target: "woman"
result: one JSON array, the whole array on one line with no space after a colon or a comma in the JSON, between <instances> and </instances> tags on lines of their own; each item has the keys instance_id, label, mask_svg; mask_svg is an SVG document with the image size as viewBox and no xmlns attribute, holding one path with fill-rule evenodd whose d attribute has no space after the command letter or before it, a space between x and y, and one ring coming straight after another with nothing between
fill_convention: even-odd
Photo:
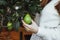
<instances>
[{"instance_id":1,"label":"woman","mask_svg":"<svg viewBox=\"0 0 60 40\"><path fill-rule=\"evenodd\" d=\"M56 8L55 7L59 2L60 0L51 0L44 8L42 11L40 19L40 26L38 26L32 19L32 24L30 25L26 24L22 19L23 25L27 31L33 32L33 33L43 39L39 39L40 40L60 40L60 16ZM33 40L32 37L31 40ZM36 40L37 40L37 39L33 39Z\"/></svg>"}]
</instances>

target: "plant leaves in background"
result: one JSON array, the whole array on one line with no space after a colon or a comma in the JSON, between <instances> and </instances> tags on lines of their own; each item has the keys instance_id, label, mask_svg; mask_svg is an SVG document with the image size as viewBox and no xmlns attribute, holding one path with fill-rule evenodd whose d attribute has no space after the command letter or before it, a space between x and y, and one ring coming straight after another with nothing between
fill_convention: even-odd
<instances>
[{"instance_id":1,"label":"plant leaves in background","mask_svg":"<svg viewBox=\"0 0 60 40\"><path fill-rule=\"evenodd\" d=\"M31 0L25 0L25 2L29 2Z\"/></svg>"},{"instance_id":2,"label":"plant leaves in background","mask_svg":"<svg viewBox=\"0 0 60 40\"><path fill-rule=\"evenodd\" d=\"M17 22L14 22L13 28L14 26L15 31L18 31L20 26L20 22L19 21L15 21Z\"/></svg>"},{"instance_id":3,"label":"plant leaves in background","mask_svg":"<svg viewBox=\"0 0 60 40\"><path fill-rule=\"evenodd\" d=\"M17 31L19 30L20 24L21 23L22 24L20 19L18 18L23 18L24 16L27 12L31 15L32 19L34 19L34 18L36 14L36 13L40 13L42 9L42 7L37 5L40 5L40 0L0 0L0 15L1 13L4 17L3 26L6 25L6 24L10 19L13 24L13 26L7 28L10 30L13 28ZM8 10L8 8L9 8L9 9ZM18 21L18 19L19 19L19 20Z\"/></svg>"},{"instance_id":4,"label":"plant leaves in background","mask_svg":"<svg viewBox=\"0 0 60 40\"><path fill-rule=\"evenodd\" d=\"M2 30L2 26L0 26L0 33Z\"/></svg>"},{"instance_id":5,"label":"plant leaves in background","mask_svg":"<svg viewBox=\"0 0 60 40\"><path fill-rule=\"evenodd\" d=\"M13 27L13 23L9 21L7 24L8 31L11 31Z\"/></svg>"},{"instance_id":6,"label":"plant leaves in background","mask_svg":"<svg viewBox=\"0 0 60 40\"><path fill-rule=\"evenodd\" d=\"M8 3L4 0L0 0L0 5L6 5Z\"/></svg>"}]
</instances>

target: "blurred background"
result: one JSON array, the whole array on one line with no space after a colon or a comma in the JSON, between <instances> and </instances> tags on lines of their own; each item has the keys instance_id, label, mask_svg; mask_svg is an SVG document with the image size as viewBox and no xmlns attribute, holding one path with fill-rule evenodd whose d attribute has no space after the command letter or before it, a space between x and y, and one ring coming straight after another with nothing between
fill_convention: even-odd
<instances>
[{"instance_id":1,"label":"blurred background","mask_svg":"<svg viewBox=\"0 0 60 40\"><path fill-rule=\"evenodd\" d=\"M51 0L0 0L0 40L29 40L32 34L32 32L27 32L24 28L21 21L23 18L27 13L30 14L31 18L39 25L40 14L45 5Z\"/></svg>"}]
</instances>

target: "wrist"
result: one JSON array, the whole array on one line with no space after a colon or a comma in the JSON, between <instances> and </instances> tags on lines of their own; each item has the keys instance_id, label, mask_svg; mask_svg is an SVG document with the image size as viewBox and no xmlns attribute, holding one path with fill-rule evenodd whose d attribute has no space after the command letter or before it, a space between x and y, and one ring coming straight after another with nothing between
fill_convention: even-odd
<instances>
[{"instance_id":1,"label":"wrist","mask_svg":"<svg viewBox=\"0 0 60 40\"><path fill-rule=\"evenodd\" d=\"M38 26L34 32L36 34L38 32L39 28Z\"/></svg>"}]
</instances>

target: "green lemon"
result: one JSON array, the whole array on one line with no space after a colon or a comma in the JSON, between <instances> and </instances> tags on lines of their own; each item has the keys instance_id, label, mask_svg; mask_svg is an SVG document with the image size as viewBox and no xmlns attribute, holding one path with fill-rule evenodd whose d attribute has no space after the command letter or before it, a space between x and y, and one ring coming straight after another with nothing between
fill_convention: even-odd
<instances>
[{"instance_id":1,"label":"green lemon","mask_svg":"<svg viewBox=\"0 0 60 40\"><path fill-rule=\"evenodd\" d=\"M12 22L8 22L7 25L8 30L12 30Z\"/></svg>"},{"instance_id":2,"label":"green lemon","mask_svg":"<svg viewBox=\"0 0 60 40\"><path fill-rule=\"evenodd\" d=\"M27 13L24 18L24 22L27 24L31 24L32 23L31 19L31 15L30 17L29 13Z\"/></svg>"}]
</instances>

